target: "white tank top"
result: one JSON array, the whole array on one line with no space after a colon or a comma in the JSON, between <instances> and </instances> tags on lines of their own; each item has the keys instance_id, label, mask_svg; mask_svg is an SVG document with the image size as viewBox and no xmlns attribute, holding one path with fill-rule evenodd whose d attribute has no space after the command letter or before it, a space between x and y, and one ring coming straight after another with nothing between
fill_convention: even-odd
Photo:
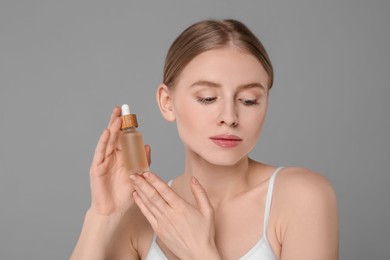
<instances>
[{"instance_id":1,"label":"white tank top","mask_svg":"<svg viewBox=\"0 0 390 260\"><path fill-rule=\"evenodd\" d=\"M269 181L265 207L263 227L263 234L259 241L245 254L238 260L278 260L270 245L267 238L268 222L269 218L272 199L273 190L275 178L277 174L283 167L278 167L272 175ZM169 260L158 245L156 241L156 236L154 232L152 242L145 260ZM172 181L170 181L169 184L170 185Z\"/></svg>"}]
</instances>

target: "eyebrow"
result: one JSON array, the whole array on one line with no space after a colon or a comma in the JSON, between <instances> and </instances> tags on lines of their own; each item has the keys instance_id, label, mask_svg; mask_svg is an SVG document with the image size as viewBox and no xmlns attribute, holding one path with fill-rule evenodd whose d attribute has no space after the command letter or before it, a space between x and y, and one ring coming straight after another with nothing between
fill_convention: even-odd
<instances>
[{"instance_id":1,"label":"eyebrow","mask_svg":"<svg viewBox=\"0 0 390 260\"><path fill-rule=\"evenodd\" d=\"M191 88L197 86L205 86L215 88L220 88L221 86L221 85L215 82L213 82L205 80L200 80L195 82L190 85ZM262 84L257 82L252 82L254 83L250 83L238 86L239 91L240 90L245 89L256 88L260 88L264 91L266 91L266 89Z\"/></svg>"}]
</instances>

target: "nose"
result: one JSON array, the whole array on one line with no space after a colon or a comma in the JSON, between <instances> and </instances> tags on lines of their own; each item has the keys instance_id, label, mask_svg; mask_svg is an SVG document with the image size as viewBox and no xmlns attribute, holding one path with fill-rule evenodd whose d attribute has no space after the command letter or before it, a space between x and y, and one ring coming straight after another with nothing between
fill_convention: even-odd
<instances>
[{"instance_id":1,"label":"nose","mask_svg":"<svg viewBox=\"0 0 390 260\"><path fill-rule=\"evenodd\" d=\"M239 123L236 109L234 103L226 102L229 104L224 105L219 115L218 120L218 125L224 125L224 124L230 127L237 127Z\"/></svg>"}]
</instances>

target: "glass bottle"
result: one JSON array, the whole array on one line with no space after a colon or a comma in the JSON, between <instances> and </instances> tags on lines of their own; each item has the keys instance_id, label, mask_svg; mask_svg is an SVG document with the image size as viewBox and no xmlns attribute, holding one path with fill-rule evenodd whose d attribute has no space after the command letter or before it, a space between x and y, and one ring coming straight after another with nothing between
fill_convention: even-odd
<instances>
[{"instance_id":1,"label":"glass bottle","mask_svg":"<svg viewBox=\"0 0 390 260\"><path fill-rule=\"evenodd\" d=\"M136 128L138 127L137 118L135 114L131 114L128 104L124 104L121 108L121 117L122 121L121 132L119 139L120 145L123 155L126 168L129 176L135 173L139 173L149 171L149 168L142 135Z\"/></svg>"}]
</instances>

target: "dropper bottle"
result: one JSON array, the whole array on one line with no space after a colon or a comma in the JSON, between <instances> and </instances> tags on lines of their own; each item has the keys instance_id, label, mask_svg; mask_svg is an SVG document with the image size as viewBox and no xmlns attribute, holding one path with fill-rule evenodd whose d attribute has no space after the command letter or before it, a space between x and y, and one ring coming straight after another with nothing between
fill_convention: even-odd
<instances>
[{"instance_id":1,"label":"dropper bottle","mask_svg":"<svg viewBox=\"0 0 390 260\"><path fill-rule=\"evenodd\" d=\"M137 118L135 114L131 114L129 106L125 103L121 108L121 116L122 122L120 140L120 145L124 158L125 166L129 175L142 172L149 171L148 163L147 158L145 151L142 135L136 128L138 127Z\"/></svg>"}]
</instances>

